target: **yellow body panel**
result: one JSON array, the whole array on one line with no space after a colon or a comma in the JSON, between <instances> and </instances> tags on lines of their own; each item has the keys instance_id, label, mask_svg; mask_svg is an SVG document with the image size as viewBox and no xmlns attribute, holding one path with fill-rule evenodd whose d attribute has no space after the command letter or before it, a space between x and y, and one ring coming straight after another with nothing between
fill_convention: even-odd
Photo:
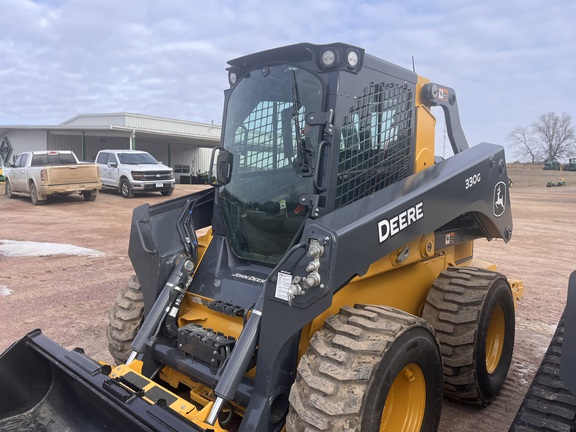
<instances>
[{"instance_id":1,"label":"yellow body panel","mask_svg":"<svg viewBox=\"0 0 576 432\"><path fill-rule=\"evenodd\" d=\"M198 295L187 292L181 306L181 313L178 320L179 327L192 323L201 325L206 328L216 329L227 336L231 336L237 339L243 327L243 321L242 317L236 317L228 316L210 309L206 307L207 303L213 300Z\"/></svg>"},{"instance_id":2,"label":"yellow body panel","mask_svg":"<svg viewBox=\"0 0 576 432\"><path fill-rule=\"evenodd\" d=\"M420 97L422 86L430 82L427 78L418 77L418 81L415 94L416 116L416 122L415 165L415 172L419 172L429 167L434 165L434 150L435 132L436 120L428 107L424 106L421 102Z\"/></svg>"}]
</instances>

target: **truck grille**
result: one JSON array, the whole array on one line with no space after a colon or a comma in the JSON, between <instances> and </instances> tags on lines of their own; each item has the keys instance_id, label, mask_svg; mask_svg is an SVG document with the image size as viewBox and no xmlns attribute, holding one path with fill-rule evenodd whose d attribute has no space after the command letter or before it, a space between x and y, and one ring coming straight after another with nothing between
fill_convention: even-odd
<instances>
[{"instance_id":1,"label":"truck grille","mask_svg":"<svg viewBox=\"0 0 576 432\"><path fill-rule=\"evenodd\" d=\"M135 180L146 181L153 181L170 180L174 178L172 172L166 171L152 171L150 172L132 172L132 175Z\"/></svg>"},{"instance_id":2,"label":"truck grille","mask_svg":"<svg viewBox=\"0 0 576 432\"><path fill-rule=\"evenodd\" d=\"M361 97L357 98L344 119L341 131L340 156L338 168L338 180L335 201L335 208L339 208L373 193L408 176L410 172L412 153L411 147L414 116L413 89L406 84L388 83L377 83L365 88Z\"/></svg>"}]
</instances>

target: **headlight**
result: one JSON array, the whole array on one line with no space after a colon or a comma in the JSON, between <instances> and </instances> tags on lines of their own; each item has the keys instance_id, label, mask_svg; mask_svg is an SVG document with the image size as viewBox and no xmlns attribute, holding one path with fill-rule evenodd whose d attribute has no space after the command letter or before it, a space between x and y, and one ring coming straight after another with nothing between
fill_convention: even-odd
<instances>
[{"instance_id":1,"label":"headlight","mask_svg":"<svg viewBox=\"0 0 576 432\"><path fill-rule=\"evenodd\" d=\"M328 49L324 51L323 50L321 58L322 64L325 67L329 67L327 68L334 66L336 62L336 55L334 51L330 49Z\"/></svg>"},{"instance_id":2,"label":"headlight","mask_svg":"<svg viewBox=\"0 0 576 432\"><path fill-rule=\"evenodd\" d=\"M144 175L142 172L131 172L132 178L136 180L141 179L145 176Z\"/></svg>"},{"instance_id":3,"label":"headlight","mask_svg":"<svg viewBox=\"0 0 576 432\"><path fill-rule=\"evenodd\" d=\"M356 51L352 50L351 49L348 53L347 58L347 62L350 67L354 69L355 68L357 67L359 60L358 54Z\"/></svg>"}]
</instances>

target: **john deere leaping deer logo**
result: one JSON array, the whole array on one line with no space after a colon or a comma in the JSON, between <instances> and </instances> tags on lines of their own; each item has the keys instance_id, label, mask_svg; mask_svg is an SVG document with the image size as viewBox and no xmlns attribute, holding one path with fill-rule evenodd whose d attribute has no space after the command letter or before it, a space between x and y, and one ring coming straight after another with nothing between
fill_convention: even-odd
<instances>
[{"instance_id":1,"label":"john deere leaping deer logo","mask_svg":"<svg viewBox=\"0 0 576 432\"><path fill-rule=\"evenodd\" d=\"M503 215L506 209L505 200L506 202L506 184L501 181L496 184L494 189L493 210L494 216L499 217Z\"/></svg>"}]
</instances>

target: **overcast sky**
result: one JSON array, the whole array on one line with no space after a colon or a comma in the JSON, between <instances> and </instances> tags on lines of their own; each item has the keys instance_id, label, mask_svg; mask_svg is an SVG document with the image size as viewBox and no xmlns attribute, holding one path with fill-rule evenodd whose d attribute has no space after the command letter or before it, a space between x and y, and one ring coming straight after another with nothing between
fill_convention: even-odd
<instances>
[{"instance_id":1,"label":"overcast sky","mask_svg":"<svg viewBox=\"0 0 576 432\"><path fill-rule=\"evenodd\" d=\"M453 0L431 1L339 0L233 1L211 0L0 0L0 125L29 124L58 124L78 114L91 113L126 112L221 124L224 89L227 85L226 61L249 53L299 42L324 43L339 41L363 47L368 53L410 69L414 55L417 73L437 82L454 88L458 96L462 125L471 145L483 141L503 144L507 135L515 126L527 126L545 112L569 113L575 120L576 0ZM437 154L442 154L443 142L439 142Z\"/></svg>"}]
</instances>

